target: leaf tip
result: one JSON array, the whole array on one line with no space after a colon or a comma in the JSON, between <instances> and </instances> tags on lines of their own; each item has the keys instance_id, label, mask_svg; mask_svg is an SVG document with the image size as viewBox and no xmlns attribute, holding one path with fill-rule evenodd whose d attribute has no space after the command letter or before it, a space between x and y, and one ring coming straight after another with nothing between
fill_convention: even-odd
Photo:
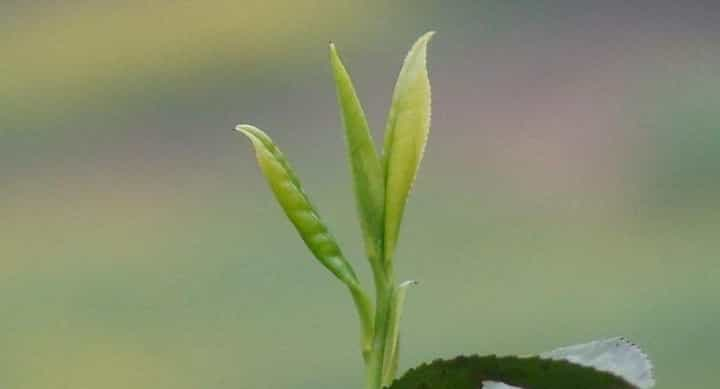
<instances>
[{"instance_id":1,"label":"leaf tip","mask_svg":"<svg viewBox=\"0 0 720 389\"><path fill-rule=\"evenodd\" d=\"M250 132L251 133L254 128L253 126L245 124L240 124L236 126L235 125L234 131L236 131L244 134L249 136Z\"/></svg>"},{"instance_id":2,"label":"leaf tip","mask_svg":"<svg viewBox=\"0 0 720 389\"><path fill-rule=\"evenodd\" d=\"M258 145L267 142L272 143L264 132L258 128L254 126L246 124L240 124L235 127L234 131L240 132L248 138L257 150Z\"/></svg>"},{"instance_id":3,"label":"leaf tip","mask_svg":"<svg viewBox=\"0 0 720 389\"><path fill-rule=\"evenodd\" d=\"M263 131L256 127L248 124L241 124L236 126L234 130L243 134L251 139L267 137Z\"/></svg>"},{"instance_id":4,"label":"leaf tip","mask_svg":"<svg viewBox=\"0 0 720 389\"><path fill-rule=\"evenodd\" d=\"M436 33L436 31L432 30L425 33L419 38L417 40L411 49L411 53L416 52L420 57L423 67L425 66L426 56L427 47L430 41Z\"/></svg>"},{"instance_id":5,"label":"leaf tip","mask_svg":"<svg viewBox=\"0 0 720 389\"><path fill-rule=\"evenodd\" d=\"M430 30L423 34L419 39L422 41L428 41L438 32L434 30Z\"/></svg>"},{"instance_id":6,"label":"leaf tip","mask_svg":"<svg viewBox=\"0 0 720 389\"><path fill-rule=\"evenodd\" d=\"M427 46L429 42L433 37L436 33L436 31L432 30L430 30L422 35L418 38L414 45L415 48L423 47L423 48Z\"/></svg>"},{"instance_id":7,"label":"leaf tip","mask_svg":"<svg viewBox=\"0 0 720 389\"><path fill-rule=\"evenodd\" d=\"M420 37L415 44L415 49L417 49L419 53L421 53L423 65L425 63L427 54L426 53L428 44L433 37L436 33L436 31L432 30L427 32Z\"/></svg>"},{"instance_id":8,"label":"leaf tip","mask_svg":"<svg viewBox=\"0 0 720 389\"><path fill-rule=\"evenodd\" d=\"M329 47L330 59L334 71L337 72L340 68L344 68L340 59L339 54L335 45L334 42L330 41L329 43Z\"/></svg>"}]
</instances>

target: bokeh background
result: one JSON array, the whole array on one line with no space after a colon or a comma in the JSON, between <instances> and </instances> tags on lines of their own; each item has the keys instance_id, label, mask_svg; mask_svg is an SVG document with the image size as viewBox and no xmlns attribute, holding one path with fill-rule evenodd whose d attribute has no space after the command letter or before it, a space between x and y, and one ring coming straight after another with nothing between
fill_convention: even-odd
<instances>
[{"instance_id":1,"label":"bokeh background","mask_svg":"<svg viewBox=\"0 0 720 389\"><path fill-rule=\"evenodd\" d=\"M379 137L401 59L415 38L430 28L439 31L429 49L434 109L430 146L405 218L398 256L399 276L422 282L409 295L404 321L402 369L432 358L463 353L530 353L605 336L625 335L642 345L657 363L658 389L716 387L720 326L720 4L715 1L391 1L81 1L3 1L0 5L0 383L2 389L224 388L359 388L362 377L356 318L346 292L311 258L271 197L246 139L230 131L240 121L266 128L294 163L307 189L366 283L370 281L362 250L327 53L327 41L337 42Z\"/></svg>"}]
</instances>

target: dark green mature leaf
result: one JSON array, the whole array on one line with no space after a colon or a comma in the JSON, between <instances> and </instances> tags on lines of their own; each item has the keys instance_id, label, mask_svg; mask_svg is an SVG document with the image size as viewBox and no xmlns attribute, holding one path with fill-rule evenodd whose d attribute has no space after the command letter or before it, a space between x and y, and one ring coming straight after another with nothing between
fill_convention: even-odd
<instances>
[{"instance_id":1,"label":"dark green mature leaf","mask_svg":"<svg viewBox=\"0 0 720 389\"><path fill-rule=\"evenodd\" d=\"M387 265L392 261L407 198L414 182L422 159L430 127L430 108L431 102L430 85L426 63L426 55L428 42L434 33L430 32L419 38L410 50L404 62L396 83L386 127L383 155L385 174L385 226L384 259Z\"/></svg>"},{"instance_id":2,"label":"dark green mature leaf","mask_svg":"<svg viewBox=\"0 0 720 389\"><path fill-rule=\"evenodd\" d=\"M492 356L460 356L451 360L437 360L429 364L424 364L407 372L404 376L394 382L388 389L483 389L483 382L492 381L527 389L638 389L625 380L612 374L562 360L543 359L539 357L500 357Z\"/></svg>"},{"instance_id":3,"label":"dark green mature leaf","mask_svg":"<svg viewBox=\"0 0 720 389\"><path fill-rule=\"evenodd\" d=\"M345 129L347 147L349 159L353 176L353 185L367 253L374 269L381 268L381 263L384 221L384 175L382 171L381 162L376 149L367 120L351 79L340 58L334 45L330 43L330 58Z\"/></svg>"}]
</instances>

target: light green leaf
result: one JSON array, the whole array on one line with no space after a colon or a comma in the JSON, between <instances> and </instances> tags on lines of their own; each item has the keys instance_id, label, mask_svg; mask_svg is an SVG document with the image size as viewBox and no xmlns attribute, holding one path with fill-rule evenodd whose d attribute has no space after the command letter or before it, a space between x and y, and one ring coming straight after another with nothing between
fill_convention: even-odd
<instances>
[{"instance_id":1,"label":"light green leaf","mask_svg":"<svg viewBox=\"0 0 720 389\"><path fill-rule=\"evenodd\" d=\"M426 63L427 45L434 32L428 32L416 41L406 57L395 87L391 106L387 121L383 155L385 174L385 225L384 258L386 266L391 262L397 242L406 201L416 177L424 151L430 127L431 92Z\"/></svg>"},{"instance_id":2,"label":"light green leaf","mask_svg":"<svg viewBox=\"0 0 720 389\"><path fill-rule=\"evenodd\" d=\"M362 342L364 355L369 354L371 346L373 333L373 307L366 293L361 288L357 277L350 263L346 260L337 243L303 190L299 179L280 150L276 147L271 138L258 128L248 125L239 125L235 129L247 136L254 146L258 163L279 203L287 216L299 233L304 242L320 263L349 288L361 319L363 330Z\"/></svg>"},{"instance_id":3,"label":"light green leaf","mask_svg":"<svg viewBox=\"0 0 720 389\"><path fill-rule=\"evenodd\" d=\"M416 281L405 281L396 287L393 292L393 297L389 312L388 325L388 332L385 347L383 381L384 386L392 382L395 378L397 370L399 357L400 329L400 322L408 287L418 284Z\"/></svg>"},{"instance_id":4,"label":"light green leaf","mask_svg":"<svg viewBox=\"0 0 720 389\"><path fill-rule=\"evenodd\" d=\"M339 279L347 284L356 283L358 279L352 267L344 257L335 239L331 234L304 192L295 173L282 153L265 133L254 127L246 125L237 126L237 130L245 134L251 141L255 149L258 163L279 203L309 249L320 262Z\"/></svg>"},{"instance_id":5,"label":"light green leaf","mask_svg":"<svg viewBox=\"0 0 720 389\"><path fill-rule=\"evenodd\" d=\"M341 109L345 130L349 159L353 176L353 185L367 254L374 271L379 271L383 268L381 264L384 220L384 177L379 157L364 112L349 75L342 63L335 47L331 42L330 47L330 59L336 86L339 104Z\"/></svg>"}]
</instances>

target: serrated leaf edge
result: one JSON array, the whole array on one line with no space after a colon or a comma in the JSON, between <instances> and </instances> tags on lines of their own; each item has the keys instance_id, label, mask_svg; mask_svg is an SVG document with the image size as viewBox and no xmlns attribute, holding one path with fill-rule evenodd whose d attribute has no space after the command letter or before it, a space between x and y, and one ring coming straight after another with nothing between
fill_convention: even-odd
<instances>
[{"instance_id":1,"label":"serrated leaf edge","mask_svg":"<svg viewBox=\"0 0 720 389\"><path fill-rule=\"evenodd\" d=\"M629 382L624 378L612 372L601 370L591 366L587 366L571 362L567 360L563 359L554 360L554 359L543 358L538 355L530 356L518 356L508 355L502 356L495 354L482 355L478 354L473 354L468 356L464 355L459 355L450 359L441 358L437 358L429 362L425 362L406 371L402 376L397 378L390 384L383 389L390 389L399 381L403 379L406 375L411 374L421 369L427 368L435 364L446 363L454 363L465 359L482 358L490 358L501 359L510 358L532 360L542 361L543 360L566 364L572 366L578 366L595 371L600 374L608 374L624 382L631 387L638 389L637 386Z\"/></svg>"}]
</instances>

